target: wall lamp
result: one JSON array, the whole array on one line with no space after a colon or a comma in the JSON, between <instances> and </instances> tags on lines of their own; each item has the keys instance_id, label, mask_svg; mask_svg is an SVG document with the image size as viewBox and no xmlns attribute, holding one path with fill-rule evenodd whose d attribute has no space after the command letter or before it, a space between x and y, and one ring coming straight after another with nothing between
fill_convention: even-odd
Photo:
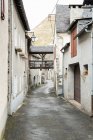
<instances>
[{"instance_id":1,"label":"wall lamp","mask_svg":"<svg viewBox=\"0 0 93 140\"><path fill-rule=\"evenodd\" d=\"M35 42L36 38L36 35L35 37L34 32L30 31L25 31L26 37L31 39L32 42Z\"/></svg>"}]
</instances>

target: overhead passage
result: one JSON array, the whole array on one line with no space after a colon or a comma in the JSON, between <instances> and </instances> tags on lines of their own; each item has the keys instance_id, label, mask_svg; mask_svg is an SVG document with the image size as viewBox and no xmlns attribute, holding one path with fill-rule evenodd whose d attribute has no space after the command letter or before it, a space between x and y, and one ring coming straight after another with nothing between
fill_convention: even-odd
<instances>
[{"instance_id":1,"label":"overhead passage","mask_svg":"<svg viewBox=\"0 0 93 140\"><path fill-rule=\"evenodd\" d=\"M54 67L54 61L52 60L46 60L45 57L47 54L53 54L53 46L37 46L39 47L32 46L29 50L29 54L33 55L31 56L35 55L39 55L40 59L38 61L36 60L30 60L29 63L29 68L32 69L53 69Z\"/></svg>"},{"instance_id":2,"label":"overhead passage","mask_svg":"<svg viewBox=\"0 0 93 140\"><path fill-rule=\"evenodd\" d=\"M31 48L30 46L29 53L32 54L53 54L53 46L41 46L35 47L37 46L32 46Z\"/></svg>"}]
</instances>

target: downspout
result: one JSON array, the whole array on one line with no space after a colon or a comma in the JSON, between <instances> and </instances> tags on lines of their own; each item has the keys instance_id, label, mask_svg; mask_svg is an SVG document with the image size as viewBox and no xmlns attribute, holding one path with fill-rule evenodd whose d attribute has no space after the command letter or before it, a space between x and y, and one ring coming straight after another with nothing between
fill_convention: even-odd
<instances>
[{"instance_id":1,"label":"downspout","mask_svg":"<svg viewBox=\"0 0 93 140\"><path fill-rule=\"evenodd\" d=\"M91 40L92 52L92 87L91 94L93 97L93 23L92 24L92 28L91 37L92 42ZM92 23L93 22L93 8L92 6ZM93 108L92 109L93 111Z\"/></svg>"},{"instance_id":2,"label":"downspout","mask_svg":"<svg viewBox=\"0 0 93 140\"><path fill-rule=\"evenodd\" d=\"M8 55L8 64L9 62L8 66L9 64L8 78L8 113L11 115L12 114L11 109L11 101L12 95L11 97L12 93L12 80L13 76L12 65L13 61L12 58L13 60L12 52L13 38L12 39L13 35L13 1L11 0L9 0L9 9L10 7L9 12L9 16L8 14L9 18L9 40Z\"/></svg>"},{"instance_id":3,"label":"downspout","mask_svg":"<svg viewBox=\"0 0 93 140\"><path fill-rule=\"evenodd\" d=\"M91 46L92 52L92 77L91 75L92 85L91 94L93 97L93 25L92 23L92 27L91 38L91 44L92 48Z\"/></svg>"},{"instance_id":4,"label":"downspout","mask_svg":"<svg viewBox=\"0 0 93 140\"><path fill-rule=\"evenodd\" d=\"M64 50L62 50L62 64L63 62L62 67L62 95L64 98Z\"/></svg>"}]
</instances>

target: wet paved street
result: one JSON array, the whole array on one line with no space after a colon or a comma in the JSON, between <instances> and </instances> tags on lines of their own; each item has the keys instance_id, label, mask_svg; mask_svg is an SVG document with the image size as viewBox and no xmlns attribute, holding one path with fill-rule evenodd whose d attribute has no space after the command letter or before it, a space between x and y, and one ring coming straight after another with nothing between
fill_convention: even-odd
<instances>
[{"instance_id":1,"label":"wet paved street","mask_svg":"<svg viewBox=\"0 0 93 140\"><path fill-rule=\"evenodd\" d=\"M81 112L74 107L72 105L60 98L57 98L53 92L52 91L53 84L50 80L47 84L35 90L34 90L32 94L27 96L26 100L25 100L23 105L19 110L18 112L13 115L13 117L9 117L6 129L5 136L5 140L93 140L93 119L86 115Z\"/></svg>"}]
</instances>

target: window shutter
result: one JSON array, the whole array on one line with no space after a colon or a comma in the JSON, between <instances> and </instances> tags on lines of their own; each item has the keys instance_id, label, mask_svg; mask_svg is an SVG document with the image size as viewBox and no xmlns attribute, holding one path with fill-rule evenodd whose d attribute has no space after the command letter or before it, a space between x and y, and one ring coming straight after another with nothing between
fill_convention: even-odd
<instances>
[{"instance_id":1,"label":"window shutter","mask_svg":"<svg viewBox=\"0 0 93 140\"><path fill-rule=\"evenodd\" d=\"M1 0L1 19L4 20L5 18L5 0Z\"/></svg>"},{"instance_id":2,"label":"window shutter","mask_svg":"<svg viewBox=\"0 0 93 140\"><path fill-rule=\"evenodd\" d=\"M74 29L74 36L73 37L74 41L73 39L74 49L74 56L78 55L77 54L77 39L75 37L77 33L77 28ZM74 38L75 38L75 39L74 40Z\"/></svg>"},{"instance_id":3,"label":"window shutter","mask_svg":"<svg viewBox=\"0 0 93 140\"><path fill-rule=\"evenodd\" d=\"M72 30L71 35L71 57L73 57L77 55L77 39L74 39L75 35L76 37L77 32L77 28L76 27Z\"/></svg>"},{"instance_id":4,"label":"window shutter","mask_svg":"<svg viewBox=\"0 0 93 140\"><path fill-rule=\"evenodd\" d=\"M74 33L72 31L71 36L71 57L75 56L74 55L74 42L73 41Z\"/></svg>"}]
</instances>

